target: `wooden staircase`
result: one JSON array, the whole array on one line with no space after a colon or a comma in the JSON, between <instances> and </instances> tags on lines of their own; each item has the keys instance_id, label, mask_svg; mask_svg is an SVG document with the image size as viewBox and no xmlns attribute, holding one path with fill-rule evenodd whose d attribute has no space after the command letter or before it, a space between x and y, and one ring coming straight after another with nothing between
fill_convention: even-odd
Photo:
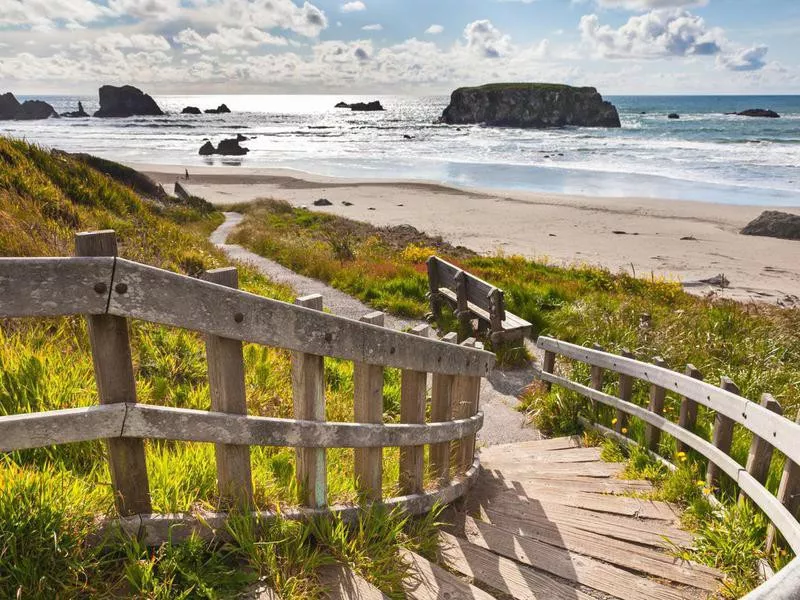
<instances>
[{"instance_id":1,"label":"wooden staircase","mask_svg":"<svg viewBox=\"0 0 800 600\"><path fill-rule=\"evenodd\" d=\"M451 523L441 534L437 564L409 551L404 551L401 558L411 567L404 585L406 598L417 600L455 599L584 600L692 600L712 597L719 590L722 576L717 570L676 559L674 550L691 546L692 536L680 528L678 511L671 504L634 497L653 488L649 482L619 479L623 464L602 462L599 448L582 447L579 438L557 438L484 448L481 452L482 471L474 488L460 506L448 509L443 519ZM346 567L334 567L322 573L323 584L330 590L328 598L369 600L387 597Z\"/></svg>"}]
</instances>

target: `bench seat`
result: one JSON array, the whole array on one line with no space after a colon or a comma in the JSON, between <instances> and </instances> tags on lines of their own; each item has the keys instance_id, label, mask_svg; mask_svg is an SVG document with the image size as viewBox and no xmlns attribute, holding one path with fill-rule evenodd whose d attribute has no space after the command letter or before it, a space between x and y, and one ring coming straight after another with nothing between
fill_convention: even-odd
<instances>
[{"instance_id":1,"label":"bench seat","mask_svg":"<svg viewBox=\"0 0 800 600\"><path fill-rule=\"evenodd\" d=\"M532 328L532 324L506 310L505 313L505 318L502 323L503 332L508 338L523 337L531 333ZM468 302L468 308L478 319L488 324L491 324L489 312L471 302ZM457 294L448 288L440 287L438 291L442 298L446 299L453 306L457 306Z\"/></svg>"}]
</instances>

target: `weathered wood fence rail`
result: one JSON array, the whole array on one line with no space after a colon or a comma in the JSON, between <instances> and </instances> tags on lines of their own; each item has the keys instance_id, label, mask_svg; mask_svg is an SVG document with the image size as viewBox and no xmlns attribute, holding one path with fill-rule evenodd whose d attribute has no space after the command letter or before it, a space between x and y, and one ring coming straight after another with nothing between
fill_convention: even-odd
<instances>
[{"instance_id":1,"label":"weathered wood fence rail","mask_svg":"<svg viewBox=\"0 0 800 600\"><path fill-rule=\"evenodd\" d=\"M627 435L627 416L637 417L645 423L645 446L652 452L658 448L661 432L674 436L681 450L690 448L708 458L707 483L715 488L721 472L730 477L744 495L763 511L772 524L766 546L772 547L776 528L796 554L800 554L800 524L797 519L800 501L800 425L783 417L777 402L767 393L758 404L740 396L734 383L725 377L719 387L702 381L699 372L690 364L684 374L669 370L661 359L655 358L653 364L636 361L624 352L622 356L606 353L596 347L592 349L541 336L536 344L545 354L542 367L536 375L549 386L555 384L583 396L591 401L590 415L595 416L597 403L614 408L617 413L613 431L594 423L588 423L609 435L634 443ZM795 558L790 564L746 597L750 600L799 598L800 594L800 558ZM557 374L556 356L589 365L592 369L590 386L579 383ZM746 466L729 457L735 423L752 432L752 441ZM777 498L764 487L774 448L787 457ZM708 441L693 432L696 422L698 404L715 412L712 441ZM646 408L631 402L633 379L650 383L650 402ZM662 415L667 392L678 394L681 400L680 415L676 424ZM602 392L604 371L618 375L617 396Z\"/></svg>"},{"instance_id":2,"label":"weathered wood fence rail","mask_svg":"<svg viewBox=\"0 0 800 600\"><path fill-rule=\"evenodd\" d=\"M355 448L356 486L367 501L402 507L412 513L425 512L438 502L447 503L461 496L476 478L479 462L474 455L474 438L484 419L478 408L480 381L492 368L495 357L470 339L461 344L429 338L427 325L406 333L383 328L381 313L366 315L361 322L322 312L321 296L302 297L293 305L240 291L235 269L219 269L196 279L118 258L113 230L76 236L76 258L0 258L0 318L87 315L100 406L0 417L0 452L91 440L107 439L112 483L122 526L150 543L179 538L194 530L205 536L224 523L226 512L202 515L152 515L143 439L213 442L216 446L218 485L223 508L253 507L249 445L296 447L297 475L303 506L280 514L294 519L327 512L356 513L359 506L327 506L326 448ZM202 332L205 336L211 399L210 412L137 404L127 318ZM292 350L293 420L247 416L242 341ZM324 356L354 361L355 423L325 422ZM383 368L402 369L401 424L383 424ZM401 447L400 498L382 499L382 447ZM423 488L425 444L431 446L431 467L440 485L431 491ZM425 423L427 373L434 375L431 422Z\"/></svg>"}]
</instances>

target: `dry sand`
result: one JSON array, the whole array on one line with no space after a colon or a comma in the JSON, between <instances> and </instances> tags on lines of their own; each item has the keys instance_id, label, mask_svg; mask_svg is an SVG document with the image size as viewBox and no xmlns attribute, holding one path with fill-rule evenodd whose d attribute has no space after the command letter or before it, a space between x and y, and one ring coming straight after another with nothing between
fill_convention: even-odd
<instances>
[{"instance_id":1,"label":"dry sand","mask_svg":"<svg viewBox=\"0 0 800 600\"><path fill-rule=\"evenodd\" d=\"M468 190L428 183L351 180L330 178L289 170L250 169L235 167L193 167L188 181L184 180L184 166L130 165L164 184L168 191L178 176L189 191L221 206L269 197L379 225L409 224L420 230L483 253L520 254L563 265L585 263L681 281L690 293L712 293L745 301L762 301L792 305L800 304L800 242L739 235L738 231L767 207L633 198L598 198L514 191ZM722 274L731 282L725 290L696 282ZM334 205L316 208L313 201L325 197ZM787 210L800 214L800 207Z\"/></svg>"}]
</instances>

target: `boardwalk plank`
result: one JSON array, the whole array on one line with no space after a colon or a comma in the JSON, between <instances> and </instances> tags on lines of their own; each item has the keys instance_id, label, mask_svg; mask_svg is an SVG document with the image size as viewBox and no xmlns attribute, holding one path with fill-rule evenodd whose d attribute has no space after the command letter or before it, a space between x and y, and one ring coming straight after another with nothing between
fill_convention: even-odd
<instances>
[{"instance_id":1,"label":"boardwalk plank","mask_svg":"<svg viewBox=\"0 0 800 600\"><path fill-rule=\"evenodd\" d=\"M494 445L489 448L496 449L513 448L522 449L555 450L568 449L582 447L582 440L580 436L570 436L535 440L529 440L515 443Z\"/></svg>"},{"instance_id":2,"label":"boardwalk plank","mask_svg":"<svg viewBox=\"0 0 800 600\"><path fill-rule=\"evenodd\" d=\"M494 553L517 561L566 579L612 595L623 600L650 600L654 598L661 600L684 600L688 598L699 598L706 594L696 589L677 589L634 574L609 564L572 552L554 547L534 539L514 535L490 524L470 519L465 529L467 541L487 549Z\"/></svg>"},{"instance_id":3,"label":"boardwalk plank","mask_svg":"<svg viewBox=\"0 0 800 600\"><path fill-rule=\"evenodd\" d=\"M324 566L317 570L320 582L327 590L324 596L327 600L384 600L389 598L383 593L356 573L346 565L337 564Z\"/></svg>"},{"instance_id":4,"label":"boardwalk plank","mask_svg":"<svg viewBox=\"0 0 800 600\"><path fill-rule=\"evenodd\" d=\"M490 594L462 580L444 569L413 552L406 550L401 550L402 559L410 566L409 576L402 582L406 598L413 600L466 599L485 600L496 600Z\"/></svg>"},{"instance_id":5,"label":"boardwalk plank","mask_svg":"<svg viewBox=\"0 0 800 600\"><path fill-rule=\"evenodd\" d=\"M511 460L517 463L527 464L544 462L549 463L569 463L600 462L601 449L592 447L585 447L557 450L546 450L505 447L490 447L482 450L480 456L490 462Z\"/></svg>"},{"instance_id":6,"label":"boardwalk plank","mask_svg":"<svg viewBox=\"0 0 800 600\"><path fill-rule=\"evenodd\" d=\"M493 525L510 533L524 537L530 537L554 546L591 557L631 570L639 571L648 575L710 591L716 591L720 585L720 574L714 570L700 565L683 563L669 554L635 544L560 524L533 523L501 514L494 514L485 518Z\"/></svg>"},{"instance_id":7,"label":"boardwalk plank","mask_svg":"<svg viewBox=\"0 0 800 600\"><path fill-rule=\"evenodd\" d=\"M555 578L509 559L497 555L481 547L446 533L440 533L440 542L439 559L446 567L470 577L474 580L519 600L594 600L594 598Z\"/></svg>"},{"instance_id":8,"label":"boardwalk plank","mask_svg":"<svg viewBox=\"0 0 800 600\"><path fill-rule=\"evenodd\" d=\"M541 477L546 476L550 477L565 476L581 476L599 478L605 478L614 477L622 471L623 465L616 463L593 462L585 463L538 463L534 465L513 461L509 459L504 461L497 460L489 461L486 470L492 472L498 471L507 476L519 477L529 475Z\"/></svg>"},{"instance_id":9,"label":"boardwalk plank","mask_svg":"<svg viewBox=\"0 0 800 600\"><path fill-rule=\"evenodd\" d=\"M645 492L653 490L652 484L645 480L627 480L614 478L568 477L548 477L526 476L503 480L495 477L491 474L483 471L479 477L479 484L484 486L516 489L520 494L533 496L537 490L544 488L566 492L577 491L605 494L627 494L637 492Z\"/></svg>"}]
</instances>

